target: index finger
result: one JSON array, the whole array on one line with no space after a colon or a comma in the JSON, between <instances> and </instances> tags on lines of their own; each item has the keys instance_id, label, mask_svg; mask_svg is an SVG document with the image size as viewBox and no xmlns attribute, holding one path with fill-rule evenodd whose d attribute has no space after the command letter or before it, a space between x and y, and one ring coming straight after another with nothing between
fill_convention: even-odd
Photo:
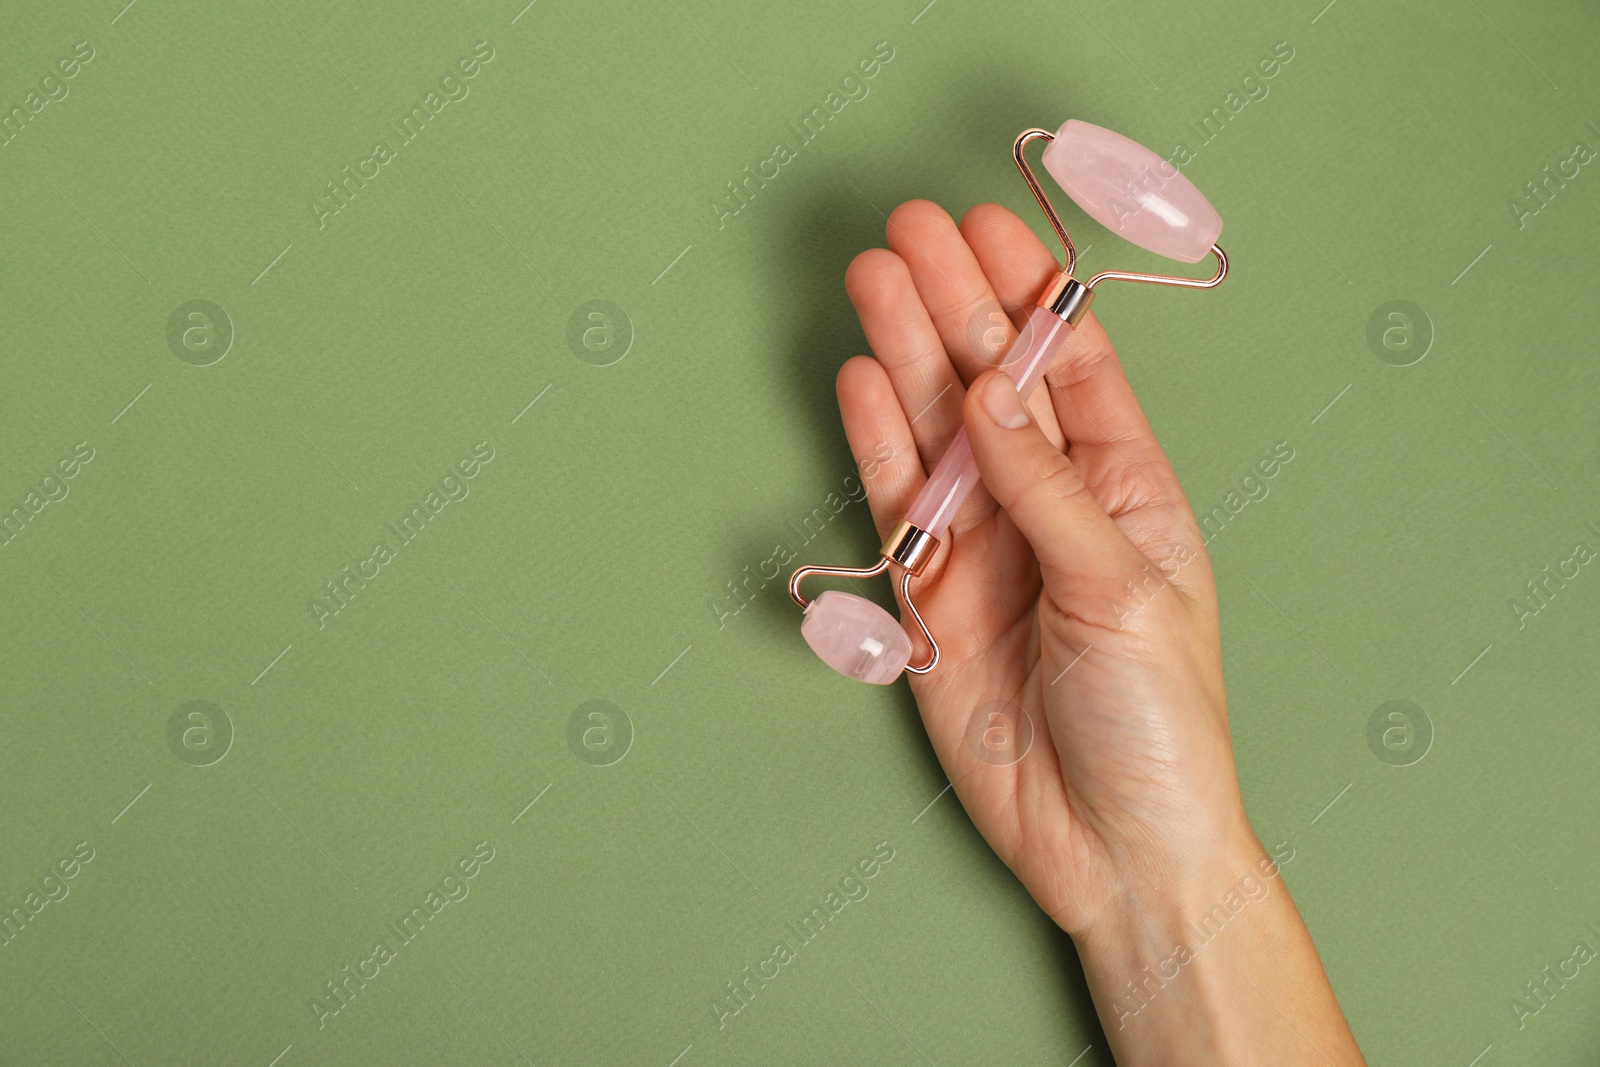
<instances>
[{"instance_id":1,"label":"index finger","mask_svg":"<svg viewBox=\"0 0 1600 1067\"><path fill-rule=\"evenodd\" d=\"M1187 502L1174 472L1144 414L1107 335L1091 311L1071 332L1045 379L1057 418L1067 440L1069 454L1088 488L1113 519L1150 508L1166 519L1188 514ZM970 210L962 220L962 232L1007 313L1026 315L1050 277L1061 269L1053 254L1018 216L997 204L981 204Z\"/></svg>"}]
</instances>

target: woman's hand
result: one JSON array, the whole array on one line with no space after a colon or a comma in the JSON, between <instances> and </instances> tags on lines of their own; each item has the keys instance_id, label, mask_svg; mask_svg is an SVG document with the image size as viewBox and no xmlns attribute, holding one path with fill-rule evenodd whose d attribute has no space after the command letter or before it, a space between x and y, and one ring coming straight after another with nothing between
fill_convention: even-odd
<instances>
[{"instance_id":1,"label":"woman's hand","mask_svg":"<svg viewBox=\"0 0 1600 1067\"><path fill-rule=\"evenodd\" d=\"M913 584L913 596L942 650L936 671L910 679L932 744L973 823L1046 912L1078 941L1105 1028L1122 1056L1170 1032L1172 1010L1207 1015L1240 974L1258 973L1283 995L1282 975L1226 967L1228 954L1207 943L1180 964L1170 960L1191 923L1249 876L1280 900L1235 923L1234 949L1265 938L1265 953L1309 952L1309 975L1292 997L1321 996L1332 1009L1305 1023L1340 1062L1360 1062L1300 921L1243 814L1227 720L1215 589L1202 537L1172 468L1149 426L1105 333L1091 313L1071 332L1040 390L1023 405L1005 374L992 370L1058 264L1020 218L993 204L973 208L959 226L936 204L913 200L894 211L887 228L889 248L865 251L850 264L845 283L876 358L855 357L839 371L838 392L847 437L859 458L879 534L888 536L963 422L984 483L961 506L933 563ZM1178 974L1136 997L1118 987L1163 963ZM1216 1034L1188 1051L1233 1049L1230 1038ZM926 646L913 623L913 663L926 656ZM1137 1040L1128 1034L1131 1019L1152 1020Z\"/></svg>"},{"instance_id":2,"label":"woman's hand","mask_svg":"<svg viewBox=\"0 0 1600 1067\"><path fill-rule=\"evenodd\" d=\"M888 225L889 250L869 249L853 261L845 280L876 358L853 358L839 374L839 398L850 446L858 456L890 454L865 481L881 534L897 523L964 419L984 481L955 516L946 545L912 590L943 654L937 671L911 681L934 747L973 821L1049 915L1071 934L1086 930L1106 907L1132 890L1185 878L1221 851L1254 848L1237 786L1224 700L1215 593L1201 537L1180 486L1139 407L1109 341L1091 313L1073 331L1024 414L1008 378L992 369L1058 264L1020 218L993 204L972 209L961 229L935 204L914 201L897 209Z\"/></svg>"}]
</instances>

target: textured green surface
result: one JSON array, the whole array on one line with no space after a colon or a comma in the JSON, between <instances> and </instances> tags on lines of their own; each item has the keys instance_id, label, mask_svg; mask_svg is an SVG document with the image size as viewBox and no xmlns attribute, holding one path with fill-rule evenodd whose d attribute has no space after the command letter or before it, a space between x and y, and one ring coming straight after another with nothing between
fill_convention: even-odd
<instances>
[{"instance_id":1,"label":"textured green surface","mask_svg":"<svg viewBox=\"0 0 1600 1067\"><path fill-rule=\"evenodd\" d=\"M831 396L834 368L863 347L840 277L902 198L1005 202L1043 228L1007 155L1016 131L1082 116L1172 153L1223 212L1236 275L1210 295L1124 287L1097 306L1196 507L1228 515L1214 538L1235 736L1251 815L1266 843L1294 848L1287 874L1361 1043L1376 1064L1588 1063L1600 1041L1600 970L1585 966L1520 1025L1512 1001L1600 935L1599 563L1579 564L1535 615L1524 584L1600 548L1594 323L1600 163L1529 200L1524 184L1600 145L1592 3L989 3L958 0L761 5L718 0L321 5L299 0L73 0L4 10L0 104L24 108L0 153L4 382L0 395L0 509L26 515L0 553L2 715L0 909L44 905L0 949L0 1060L9 1063L1021 1063L1110 1062L1070 943L1038 914L947 796L905 690L854 687L812 660L778 581L737 612L728 591L787 544L809 561L866 561L875 547L864 505L849 502L808 545L791 527L855 483ZM720 1030L713 1003L877 847L894 858ZM1390 700L1412 701L1431 721L1431 747L1409 767L1377 759L1367 723ZM1367 341L1373 313L1395 299L1423 309L1432 343L1380 359ZM390 128L481 43L492 56L409 144ZM568 321L597 299L623 309L610 349L578 359ZM475 874L408 944L391 929L461 862ZM195 299L223 308L235 336L225 358L205 367L205 320L168 320ZM714 205L781 143L794 157L730 219ZM1151 263L1072 212L1090 266ZM377 171L321 229L312 203L347 165ZM26 95L83 41L94 54L48 103L32 115ZM378 570L342 607L319 599L347 566ZM318 1025L343 966L378 974ZM441 508L408 543L388 528L433 491ZM606 746L596 699L627 715L632 747ZM790 126L834 94L839 110L808 143ZM1280 441L1295 455L1269 483L1243 482ZM1251 94L1208 144L1190 124ZM1269 81L1244 79L1281 44L1294 55ZM864 82L845 80L876 51L893 57Z\"/></svg>"}]
</instances>

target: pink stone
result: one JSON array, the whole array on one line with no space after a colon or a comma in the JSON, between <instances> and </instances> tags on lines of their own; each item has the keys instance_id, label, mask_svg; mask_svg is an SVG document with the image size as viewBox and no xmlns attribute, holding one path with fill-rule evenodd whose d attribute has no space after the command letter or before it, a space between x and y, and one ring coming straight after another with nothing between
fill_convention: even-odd
<instances>
[{"instance_id":1,"label":"pink stone","mask_svg":"<svg viewBox=\"0 0 1600 1067\"><path fill-rule=\"evenodd\" d=\"M912 651L910 639L898 621L877 605L859 596L835 590L824 591L807 607L802 624L802 635L816 654L833 669L855 680L882 685L892 684L904 670Z\"/></svg>"},{"instance_id":2,"label":"pink stone","mask_svg":"<svg viewBox=\"0 0 1600 1067\"><path fill-rule=\"evenodd\" d=\"M1062 188L1084 211L1111 231L1148 250L1179 261L1193 263L1204 259L1222 231L1223 221L1206 199L1178 169L1149 149L1110 130L1078 120L1068 120L1042 154L1043 165Z\"/></svg>"},{"instance_id":3,"label":"pink stone","mask_svg":"<svg viewBox=\"0 0 1600 1067\"><path fill-rule=\"evenodd\" d=\"M906 516L906 521L939 539L943 539L956 511L979 481L978 469L964 427L957 434L913 502ZM1013 379L1020 396L1026 399L1052 365L1057 352L1072 330L1067 323L1046 309L1035 307L1021 330L997 365Z\"/></svg>"}]
</instances>

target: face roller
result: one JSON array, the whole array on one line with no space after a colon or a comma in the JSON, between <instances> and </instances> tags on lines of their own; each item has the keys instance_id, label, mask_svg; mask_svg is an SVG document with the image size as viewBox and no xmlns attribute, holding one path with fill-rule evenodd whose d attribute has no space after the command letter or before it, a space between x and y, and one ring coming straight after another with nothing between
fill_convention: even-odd
<instances>
[{"instance_id":1,"label":"face roller","mask_svg":"<svg viewBox=\"0 0 1600 1067\"><path fill-rule=\"evenodd\" d=\"M1014 141L1013 158L1066 251L1066 267L1047 284L1018 335L998 363L1025 399L1050 368L1059 349L1086 312L1100 282L1127 281L1206 289L1222 283L1229 265L1216 240L1223 226L1219 215L1188 179L1154 152L1110 130L1072 119L1054 133L1037 128L1024 131ZM824 662L849 678L875 684L890 684L905 670L921 675L933 671L939 660L939 646L913 601L910 584L931 561L959 506L979 480L977 467L964 429L955 437L902 521L882 546L880 561L868 568L801 567L790 577L789 594L805 611L801 629L806 641ZM1205 280L1105 270L1082 283L1071 276L1077 261L1073 244L1025 159L1025 148L1034 139L1049 142L1041 157L1047 172L1090 217L1136 245L1178 261L1195 264L1210 255L1217 259L1217 273ZM801 592L802 581L811 576L870 577L897 569L900 595L931 648L926 662L910 666L911 640L901 623L868 599L832 589L809 601Z\"/></svg>"}]
</instances>

